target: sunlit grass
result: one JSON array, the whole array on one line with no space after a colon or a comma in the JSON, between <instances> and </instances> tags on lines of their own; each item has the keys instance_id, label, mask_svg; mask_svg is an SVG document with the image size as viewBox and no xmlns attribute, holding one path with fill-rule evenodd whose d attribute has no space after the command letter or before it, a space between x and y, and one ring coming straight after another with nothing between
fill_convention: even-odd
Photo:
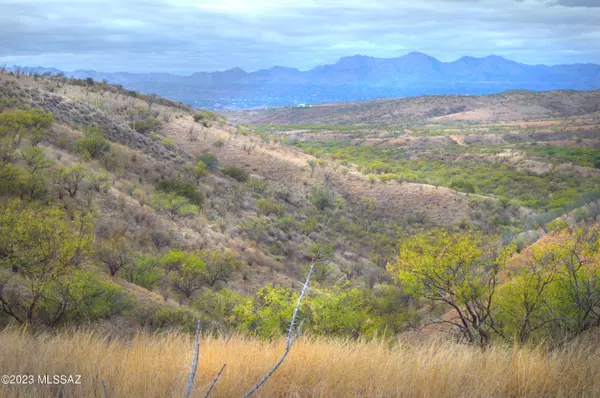
<instances>
[{"instance_id":1,"label":"sunlit grass","mask_svg":"<svg viewBox=\"0 0 600 398\"><path fill-rule=\"evenodd\" d=\"M574 345L550 352L545 349L496 346L486 350L442 341L391 346L381 341L360 342L304 338L299 340L284 364L256 395L264 397L418 397L571 396L600 396L600 348L596 345ZM82 374L82 385L66 386L63 391L65 397L103 397L101 379L105 381L110 397L182 397L185 389L193 345L191 336L175 333L158 335L140 334L128 339L109 339L93 332L85 331L35 335L13 329L0 332L0 374ZM211 397L240 397L276 362L283 349L283 341L268 342L241 337L223 338L205 337L200 342L200 359L193 396L202 397L211 380L224 362L227 366ZM0 385L0 397L60 397L60 385Z\"/></svg>"}]
</instances>

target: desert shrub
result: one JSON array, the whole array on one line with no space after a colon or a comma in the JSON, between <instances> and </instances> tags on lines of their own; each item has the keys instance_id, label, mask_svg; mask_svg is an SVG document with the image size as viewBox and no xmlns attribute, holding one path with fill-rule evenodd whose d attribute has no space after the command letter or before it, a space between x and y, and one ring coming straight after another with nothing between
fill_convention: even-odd
<instances>
[{"instance_id":1,"label":"desert shrub","mask_svg":"<svg viewBox=\"0 0 600 398\"><path fill-rule=\"evenodd\" d=\"M197 214L200 209L197 205L192 204L187 198L172 192L157 192L152 195L152 206L158 210L168 212L172 218L179 217L189 217Z\"/></svg>"},{"instance_id":2,"label":"desert shrub","mask_svg":"<svg viewBox=\"0 0 600 398\"><path fill-rule=\"evenodd\" d=\"M117 315L129 306L129 301L123 288L116 284L102 280L96 275L83 270L77 270L67 276L56 281L46 292L47 298L40 303L39 311L42 322L48 326L54 326L64 323L74 324L79 323L87 323ZM60 318L57 314L61 314Z\"/></svg>"},{"instance_id":3,"label":"desert shrub","mask_svg":"<svg viewBox=\"0 0 600 398\"><path fill-rule=\"evenodd\" d=\"M175 290L182 294L187 298L191 298L195 292L199 290L206 285L206 265L200 256L196 254L176 250L172 250L161 257L160 263L164 268L169 282L173 288Z\"/></svg>"},{"instance_id":4,"label":"desert shrub","mask_svg":"<svg viewBox=\"0 0 600 398\"><path fill-rule=\"evenodd\" d=\"M196 122L205 121L212 121L217 120L217 115L211 112L203 110L194 114L194 119Z\"/></svg>"},{"instance_id":5,"label":"desert shrub","mask_svg":"<svg viewBox=\"0 0 600 398\"><path fill-rule=\"evenodd\" d=\"M22 181L21 190L21 194L20 192L22 198L31 201L39 201L45 203L49 202L51 200L50 189L50 182L48 177L44 174L37 173L39 174L31 174L25 177Z\"/></svg>"},{"instance_id":6,"label":"desert shrub","mask_svg":"<svg viewBox=\"0 0 600 398\"><path fill-rule=\"evenodd\" d=\"M156 118L152 117L147 118L142 120L135 121L133 124L134 130L142 134L147 135L158 130L160 128L161 124L160 120Z\"/></svg>"},{"instance_id":7,"label":"desert shrub","mask_svg":"<svg viewBox=\"0 0 600 398\"><path fill-rule=\"evenodd\" d=\"M246 233L250 239L259 242L266 233L268 229L269 225L269 221L259 217L253 218L245 219L239 224L238 229L242 232Z\"/></svg>"},{"instance_id":8,"label":"desert shrub","mask_svg":"<svg viewBox=\"0 0 600 398\"><path fill-rule=\"evenodd\" d=\"M277 227L284 231L284 232L289 233L299 227L299 223L293 218L290 216L283 216L285 217L280 217L276 222Z\"/></svg>"},{"instance_id":9,"label":"desert shrub","mask_svg":"<svg viewBox=\"0 0 600 398\"><path fill-rule=\"evenodd\" d=\"M413 224L425 224L427 221L427 213L424 211L412 211L407 217L407 222L412 225Z\"/></svg>"},{"instance_id":10,"label":"desert shrub","mask_svg":"<svg viewBox=\"0 0 600 398\"><path fill-rule=\"evenodd\" d=\"M107 192L110 186L110 175L105 173L93 173L89 178L90 183L95 192Z\"/></svg>"},{"instance_id":11,"label":"desert shrub","mask_svg":"<svg viewBox=\"0 0 600 398\"><path fill-rule=\"evenodd\" d=\"M63 321L71 311L83 311L75 305L96 304L94 295L89 295L89 289L77 296L76 292L85 289L66 288L71 284L80 286L84 284L92 290L94 283L83 283L89 279L89 275L80 273L81 268L92 254L93 222L91 215L73 214L73 221L66 221L64 211L58 207L49 207L14 201L0 206L0 235L2 239L0 246L0 269L18 274L19 278L4 278L0 290L0 300L3 304L0 310L20 323L27 323L33 326L36 323L44 323L53 326ZM49 313L44 309L50 308L57 303L60 311ZM8 294L4 287L8 282L15 283ZM93 313L98 314L100 310L94 310Z\"/></svg>"},{"instance_id":12,"label":"desert shrub","mask_svg":"<svg viewBox=\"0 0 600 398\"><path fill-rule=\"evenodd\" d=\"M267 286L260 289L257 293L255 297L245 299L233 309L233 318L237 329L246 333L264 338L275 338L285 334L289 327L289 323L298 299L298 294L294 290L278 287ZM308 311L306 307L306 302L303 302L299 316L304 319Z\"/></svg>"},{"instance_id":13,"label":"desert shrub","mask_svg":"<svg viewBox=\"0 0 600 398\"><path fill-rule=\"evenodd\" d=\"M578 208L573 211L573 218L575 222L582 222L587 220L590 218L590 214L587 208Z\"/></svg>"},{"instance_id":14,"label":"desert shrub","mask_svg":"<svg viewBox=\"0 0 600 398\"><path fill-rule=\"evenodd\" d=\"M24 182L27 177L22 169L9 163L0 162L0 195L12 195L16 196L21 194L22 187Z\"/></svg>"},{"instance_id":15,"label":"desert shrub","mask_svg":"<svg viewBox=\"0 0 600 398\"><path fill-rule=\"evenodd\" d=\"M176 146L176 142L173 140L169 138L164 138L161 140L161 144L166 148L170 149L174 149Z\"/></svg>"},{"instance_id":16,"label":"desert shrub","mask_svg":"<svg viewBox=\"0 0 600 398\"><path fill-rule=\"evenodd\" d=\"M203 162L210 171L214 172L218 170L219 166L219 161L217 157L214 154L210 153L206 153L197 157L197 161L199 161Z\"/></svg>"},{"instance_id":17,"label":"desert shrub","mask_svg":"<svg viewBox=\"0 0 600 398\"><path fill-rule=\"evenodd\" d=\"M157 249L159 250L170 245L172 241L171 232L159 229L155 229L150 231L149 235L150 239Z\"/></svg>"},{"instance_id":18,"label":"desert shrub","mask_svg":"<svg viewBox=\"0 0 600 398\"><path fill-rule=\"evenodd\" d=\"M400 175L396 174L386 173L387 174L382 174L378 176L379 180L383 182L386 182L394 180L398 180L400 179Z\"/></svg>"},{"instance_id":19,"label":"desert shrub","mask_svg":"<svg viewBox=\"0 0 600 398\"><path fill-rule=\"evenodd\" d=\"M178 308L174 309L166 307L162 307L161 309L153 311L140 311L138 319L141 326L149 329L154 332L159 332L168 330L172 328L182 328L188 332L192 332L196 329L197 315L187 308Z\"/></svg>"},{"instance_id":20,"label":"desert shrub","mask_svg":"<svg viewBox=\"0 0 600 398\"><path fill-rule=\"evenodd\" d=\"M563 230L567 228L568 226L567 222L565 221L561 218L556 218L547 224L546 227L547 230L553 232L558 232Z\"/></svg>"},{"instance_id":21,"label":"desert shrub","mask_svg":"<svg viewBox=\"0 0 600 398\"><path fill-rule=\"evenodd\" d=\"M205 163L201 161L199 161L194 165L189 164L185 166L186 172L198 185L203 177L208 174L209 170Z\"/></svg>"},{"instance_id":22,"label":"desert shrub","mask_svg":"<svg viewBox=\"0 0 600 398\"><path fill-rule=\"evenodd\" d=\"M156 186L157 191L168 193L174 193L179 196L185 197L187 199L193 204L200 208L203 206L205 198L203 193L197 189L195 185L185 180L181 179L165 179L158 182Z\"/></svg>"},{"instance_id":23,"label":"desert shrub","mask_svg":"<svg viewBox=\"0 0 600 398\"><path fill-rule=\"evenodd\" d=\"M270 198L268 199L261 199L257 200L256 204L258 209L263 213L267 215L273 214L279 216L283 214L285 209L283 205L276 203Z\"/></svg>"},{"instance_id":24,"label":"desert shrub","mask_svg":"<svg viewBox=\"0 0 600 398\"><path fill-rule=\"evenodd\" d=\"M462 180L458 180L450 183L450 188L459 191L467 193L475 193L475 188L473 184L467 181Z\"/></svg>"},{"instance_id":25,"label":"desert shrub","mask_svg":"<svg viewBox=\"0 0 600 398\"><path fill-rule=\"evenodd\" d=\"M38 147L28 147L21 149L20 153L25 165L25 167L30 174L33 174L39 171L47 168L51 166L52 162L46 157L42 149Z\"/></svg>"},{"instance_id":26,"label":"desert shrub","mask_svg":"<svg viewBox=\"0 0 600 398\"><path fill-rule=\"evenodd\" d=\"M205 284L212 287L220 282L227 283L236 271L240 268L241 264L239 257L230 250L222 251L216 251L204 250L199 252L199 256L203 261L205 265L204 278Z\"/></svg>"},{"instance_id":27,"label":"desert shrub","mask_svg":"<svg viewBox=\"0 0 600 398\"><path fill-rule=\"evenodd\" d=\"M59 169L55 175L55 179L59 185L67 191L71 197L75 197L78 191L81 187L84 182L87 178L88 173L86 168L82 165L76 165L71 167Z\"/></svg>"},{"instance_id":28,"label":"desert shrub","mask_svg":"<svg viewBox=\"0 0 600 398\"><path fill-rule=\"evenodd\" d=\"M100 128L96 127L89 127L84 130L84 138L77 141L76 148L81 152L86 153L93 158L98 158L110 150L110 145L108 141L104 138L104 134Z\"/></svg>"},{"instance_id":29,"label":"desert shrub","mask_svg":"<svg viewBox=\"0 0 600 398\"><path fill-rule=\"evenodd\" d=\"M143 254L138 256L132 261L125 265L122 270L122 274L126 280L148 289L152 289L156 287L163 276L164 272L159 263L159 258L153 256L148 254Z\"/></svg>"},{"instance_id":30,"label":"desert shrub","mask_svg":"<svg viewBox=\"0 0 600 398\"><path fill-rule=\"evenodd\" d=\"M255 179L250 179L247 183L248 188L252 191L258 194L263 194L266 188L266 182Z\"/></svg>"},{"instance_id":31,"label":"desert shrub","mask_svg":"<svg viewBox=\"0 0 600 398\"><path fill-rule=\"evenodd\" d=\"M311 316L311 321L310 330L315 333L322 335L346 337L350 336L355 338L362 335L373 336L378 325L377 318L373 316L368 297L359 288L349 288L347 289L337 289L312 297L309 304Z\"/></svg>"},{"instance_id":32,"label":"desert shrub","mask_svg":"<svg viewBox=\"0 0 600 398\"><path fill-rule=\"evenodd\" d=\"M233 317L235 307L240 304L243 300L242 296L232 290L226 289L221 289L217 291L211 290L207 290L193 303L193 307L201 313L204 319L208 319L212 322L220 323L228 327L233 325Z\"/></svg>"},{"instance_id":33,"label":"desert shrub","mask_svg":"<svg viewBox=\"0 0 600 398\"><path fill-rule=\"evenodd\" d=\"M37 145L48 131L54 120L54 116L38 108L33 108L28 110L16 109L12 109L6 110L0 113L0 139L6 138L11 140L16 146L20 143L22 138L26 137L29 138L33 146Z\"/></svg>"},{"instance_id":34,"label":"desert shrub","mask_svg":"<svg viewBox=\"0 0 600 398\"><path fill-rule=\"evenodd\" d=\"M240 182L245 182L249 179L249 175L246 171L241 168L237 167L229 167L224 169L223 168L222 172L232 178Z\"/></svg>"},{"instance_id":35,"label":"desert shrub","mask_svg":"<svg viewBox=\"0 0 600 398\"><path fill-rule=\"evenodd\" d=\"M101 243L98 252L98 259L106 265L111 276L115 275L122 269L130 264L133 259L133 252L126 242L122 233L117 233L106 241Z\"/></svg>"},{"instance_id":36,"label":"desert shrub","mask_svg":"<svg viewBox=\"0 0 600 398\"><path fill-rule=\"evenodd\" d=\"M323 210L334 207L335 199L332 192L326 187L322 186L323 187L314 187L312 191L311 201L319 210Z\"/></svg>"}]
</instances>

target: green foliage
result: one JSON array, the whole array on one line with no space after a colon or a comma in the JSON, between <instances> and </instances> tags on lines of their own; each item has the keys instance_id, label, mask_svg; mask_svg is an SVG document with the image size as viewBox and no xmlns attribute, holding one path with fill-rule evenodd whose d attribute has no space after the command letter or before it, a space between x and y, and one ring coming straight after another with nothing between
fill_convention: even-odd
<instances>
[{"instance_id":1,"label":"green foliage","mask_svg":"<svg viewBox=\"0 0 600 398\"><path fill-rule=\"evenodd\" d=\"M176 143L174 140L167 138L165 138L161 140L161 144L166 148L170 149L174 149L176 147Z\"/></svg>"},{"instance_id":2,"label":"green foliage","mask_svg":"<svg viewBox=\"0 0 600 398\"><path fill-rule=\"evenodd\" d=\"M106 265L111 276L115 275L122 269L132 262L133 252L127 244L122 233L117 233L106 241L101 243L98 252L98 258Z\"/></svg>"},{"instance_id":3,"label":"green foliage","mask_svg":"<svg viewBox=\"0 0 600 398\"><path fill-rule=\"evenodd\" d=\"M547 224L546 227L547 230L553 232L559 232L567 228L568 226L567 222L561 218L556 218Z\"/></svg>"},{"instance_id":4,"label":"green foliage","mask_svg":"<svg viewBox=\"0 0 600 398\"><path fill-rule=\"evenodd\" d=\"M241 304L243 300L242 296L232 290L226 289L221 289L217 291L211 290L206 290L198 299L194 301L193 306L195 309L202 313L204 319L208 318L213 323L221 323L224 327L233 326L234 311L235 307Z\"/></svg>"},{"instance_id":5,"label":"green foliage","mask_svg":"<svg viewBox=\"0 0 600 398\"><path fill-rule=\"evenodd\" d=\"M161 211L164 211L170 214L172 218L179 217L187 217L195 215L199 212L200 208L196 205L192 204L187 198L172 192L164 193L166 192L157 192L152 195L152 206Z\"/></svg>"},{"instance_id":6,"label":"green foliage","mask_svg":"<svg viewBox=\"0 0 600 398\"><path fill-rule=\"evenodd\" d=\"M578 208L573 211L573 218L575 222L582 222L587 220L590 218L590 214L588 210L585 208Z\"/></svg>"},{"instance_id":7,"label":"green foliage","mask_svg":"<svg viewBox=\"0 0 600 398\"><path fill-rule=\"evenodd\" d=\"M534 208L543 208L549 210L562 209L588 193L599 193L600 177L578 178L566 172L553 171L542 174L536 174L519 169L507 162L501 163L488 160L479 156L455 156L457 151L471 151L476 154L486 149L472 146L452 148L445 148L446 153L438 154L428 154L415 158L409 158L400 150L383 146L354 145L353 143L341 141L320 141L297 141L295 145L308 152L321 156L328 156L355 163L363 168L368 168L373 161L376 170L388 170L391 179L398 179L399 175L403 181L419 182L449 187L453 182L459 182L470 191L472 185L474 192L513 200L518 204Z\"/></svg>"},{"instance_id":8,"label":"green foliage","mask_svg":"<svg viewBox=\"0 0 600 398\"><path fill-rule=\"evenodd\" d=\"M126 280L148 289L152 289L156 288L164 273L163 269L160 266L160 259L148 254L142 254L137 256L134 260L124 266L122 272L123 275Z\"/></svg>"},{"instance_id":9,"label":"green foliage","mask_svg":"<svg viewBox=\"0 0 600 398\"><path fill-rule=\"evenodd\" d=\"M275 338L285 334L288 330L292 315L298 299L298 293L290 289L268 286L260 289L254 298L243 299L242 303L236 306L233 311L233 317L238 329L246 333L264 338ZM305 318L307 313L306 302L304 302L299 312L300 319Z\"/></svg>"},{"instance_id":10,"label":"green foliage","mask_svg":"<svg viewBox=\"0 0 600 398\"><path fill-rule=\"evenodd\" d=\"M390 287L372 292L366 289L361 289L347 285L326 291L320 291L305 297L299 311L298 318L304 320L303 328L313 334L319 335L357 338L362 336L369 337L391 335L403 330L407 323L414 321L415 315L411 309L412 305L409 297L398 288ZM239 330L263 338L275 338L287 333L292 315L298 300L298 293L290 288L267 286L260 289L253 298L246 298L234 307L231 322Z\"/></svg>"},{"instance_id":11,"label":"green foliage","mask_svg":"<svg viewBox=\"0 0 600 398\"><path fill-rule=\"evenodd\" d=\"M191 298L193 294L205 285L206 265L198 255L177 250L172 250L161 258L160 263L165 269L167 273L167 277L172 287L186 297Z\"/></svg>"},{"instance_id":12,"label":"green foliage","mask_svg":"<svg viewBox=\"0 0 600 398\"><path fill-rule=\"evenodd\" d=\"M29 173L33 174L39 171L47 168L51 166L52 162L45 156L44 152L41 148L37 147L28 147L21 149L21 156L25 163L25 166Z\"/></svg>"},{"instance_id":13,"label":"green foliage","mask_svg":"<svg viewBox=\"0 0 600 398\"><path fill-rule=\"evenodd\" d=\"M114 283L103 281L96 275L84 270L75 270L75 271L57 280L49 287L44 298L40 303L39 308L41 321L49 326L55 326L62 322L71 324L92 322L101 319L117 315L128 307L128 300L122 287Z\"/></svg>"},{"instance_id":14,"label":"green foliage","mask_svg":"<svg viewBox=\"0 0 600 398\"><path fill-rule=\"evenodd\" d=\"M323 187L314 187L312 191L311 201L319 210L323 210L334 207L335 199L332 192L326 187L322 186Z\"/></svg>"},{"instance_id":15,"label":"green foliage","mask_svg":"<svg viewBox=\"0 0 600 398\"><path fill-rule=\"evenodd\" d=\"M240 268L241 264L239 257L229 250L222 251L214 251L204 250L199 252L199 256L203 261L205 265L204 276L204 283L209 286L213 287L220 282L227 283L236 271Z\"/></svg>"},{"instance_id":16,"label":"green foliage","mask_svg":"<svg viewBox=\"0 0 600 398\"><path fill-rule=\"evenodd\" d=\"M205 163L201 161L199 161L194 165L186 165L185 169L189 176L197 183L195 184L199 184L202 178L209 173L209 170Z\"/></svg>"},{"instance_id":17,"label":"green foliage","mask_svg":"<svg viewBox=\"0 0 600 398\"><path fill-rule=\"evenodd\" d=\"M193 204L199 208L202 208L205 199L203 193L197 189L195 185L185 180L181 179L166 179L159 181L156 185L156 189L161 192L168 193L173 193L179 196L186 198L189 202Z\"/></svg>"},{"instance_id":18,"label":"green foliage","mask_svg":"<svg viewBox=\"0 0 600 398\"><path fill-rule=\"evenodd\" d=\"M0 244L0 267L10 271L14 275L18 275L18 279L10 277L0 280L0 300L3 304L2 310L20 323L33 324L39 322L50 323L54 325L61 321L73 304L68 292L61 302L61 311L48 319L43 309L55 302L57 291L62 289L64 283L78 283L82 275L77 272L92 254L93 224L91 215L74 214L72 223L66 222L63 210L57 207L45 207L16 201L0 206L0 234L3 238ZM15 295L9 295L1 288L12 280L22 288L13 290ZM86 299L92 300L93 296Z\"/></svg>"},{"instance_id":19,"label":"green foliage","mask_svg":"<svg viewBox=\"0 0 600 398\"><path fill-rule=\"evenodd\" d=\"M450 188L454 189L454 190L463 192L468 193L475 193L475 189L474 185L470 182L462 180L458 180L450 183Z\"/></svg>"},{"instance_id":20,"label":"green foliage","mask_svg":"<svg viewBox=\"0 0 600 398\"><path fill-rule=\"evenodd\" d=\"M161 123L157 118L151 117L144 118L146 119L135 121L133 124L133 129L142 134L147 135L160 129Z\"/></svg>"},{"instance_id":21,"label":"green foliage","mask_svg":"<svg viewBox=\"0 0 600 398\"><path fill-rule=\"evenodd\" d=\"M259 210L263 213L267 215L273 214L279 216L283 214L285 209L284 205L275 203L272 198L264 199L265 198L257 200L256 205Z\"/></svg>"},{"instance_id":22,"label":"green foliage","mask_svg":"<svg viewBox=\"0 0 600 398\"><path fill-rule=\"evenodd\" d=\"M247 183L249 189L254 192L258 194L263 194L266 188L266 182L255 179L250 179Z\"/></svg>"},{"instance_id":23,"label":"green foliage","mask_svg":"<svg viewBox=\"0 0 600 398\"><path fill-rule=\"evenodd\" d=\"M245 182L249 179L249 175L246 171L241 168L237 167L229 167L224 169L223 168L222 172L232 178L240 182Z\"/></svg>"},{"instance_id":24,"label":"green foliage","mask_svg":"<svg viewBox=\"0 0 600 398\"><path fill-rule=\"evenodd\" d=\"M56 179L59 185L67 191L71 197L75 197L82 184L86 179L88 174L87 170L84 166L80 165L76 165L68 168L59 169L56 175Z\"/></svg>"},{"instance_id":25,"label":"green foliage","mask_svg":"<svg viewBox=\"0 0 600 398\"><path fill-rule=\"evenodd\" d=\"M15 196L21 194L24 182L27 177L24 172L20 168L13 165L14 164L0 162L0 195L10 195Z\"/></svg>"},{"instance_id":26,"label":"green foliage","mask_svg":"<svg viewBox=\"0 0 600 398\"><path fill-rule=\"evenodd\" d=\"M218 119L217 115L209 111L204 110L198 112L193 115L194 119L196 122L205 121L213 121Z\"/></svg>"},{"instance_id":27,"label":"green foliage","mask_svg":"<svg viewBox=\"0 0 600 398\"><path fill-rule=\"evenodd\" d=\"M214 172L218 170L219 166L219 161L215 155L211 153L206 153L197 157L197 161L200 161L204 163L210 171Z\"/></svg>"},{"instance_id":28,"label":"green foliage","mask_svg":"<svg viewBox=\"0 0 600 398\"><path fill-rule=\"evenodd\" d=\"M108 141L104 138L104 133L100 128L91 126L84 130L84 138L78 140L76 146L79 151L83 153L86 153L90 156L95 159L99 158L110 150L110 145Z\"/></svg>"},{"instance_id":29,"label":"green foliage","mask_svg":"<svg viewBox=\"0 0 600 398\"><path fill-rule=\"evenodd\" d=\"M555 339L559 341L577 336L600 322L598 303L600 302L600 261L598 228L588 230L582 229L532 246L516 266L510 279L499 287L494 319L500 334L508 340L514 337L521 342Z\"/></svg>"},{"instance_id":30,"label":"green foliage","mask_svg":"<svg viewBox=\"0 0 600 398\"><path fill-rule=\"evenodd\" d=\"M398 249L396 261L389 264L388 269L409 293L447 306L457 314L456 326L467 341L484 345L488 343L493 329L487 321L491 316L491 305L499 274L513 248L509 247L502 250L484 242L481 236L467 232L451 234L444 230L434 230L428 233L419 234L401 242Z\"/></svg>"},{"instance_id":31,"label":"green foliage","mask_svg":"<svg viewBox=\"0 0 600 398\"><path fill-rule=\"evenodd\" d=\"M253 218L245 219L239 224L238 228L241 232L245 232L248 236L251 239L258 242L266 233L268 229L269 225L269 221L263 218L257 218Z\"/></svg>"},{"instance_id":32,"label":"green foliage","mask_svg":"<svg viewBox=\"0 0 600 398\"><path fill-rule=\"evenodd\" d=\"M5 110L0 115L0 139L6 138L11 140L16 145L20 144L22 138L26 137L29 138L33 146L37 145L43 138L54 121L54 116L37 108L33 108L28 110L14 109Z\"/></svg>"}]
</instances>

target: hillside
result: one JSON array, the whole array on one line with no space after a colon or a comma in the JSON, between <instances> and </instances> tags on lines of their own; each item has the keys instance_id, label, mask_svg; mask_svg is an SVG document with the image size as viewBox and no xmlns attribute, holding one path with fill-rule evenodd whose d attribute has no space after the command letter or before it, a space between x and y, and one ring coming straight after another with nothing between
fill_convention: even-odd
<instances>
[{"instance_id":1,"label":"hillside","mask_svg":"<svg viewBox=\"0 0 600 398\"><path fill-rule=\"evenodd\" d=\"M290 287L297 286L305 273L304 267L315 253L328 252L317 281L324 288L343 278L358 287L371 286L388 281L383 268L399 236L434 226L449 226L470 220L475 223L472 200L450 189L414 183L373 184L353 165L339 166L325 163L295 148L226 121L208 112L197 112L183 105L156 98L134 95L111 85L59 78L46 79L6 74L1 75L0 90L5 106L35 106L52 114L56 120L38 145L46 168L40 178L48 185L39 195L43 200L60 206L68 214L95 209L95 245L97 254L105 250L114 255L125 255L121 269L116 268L117 275L126 276L125 270L140 255L148 253L158 261L172 250L203 250L235 256L237 265L210 283L216 288L227 287L240 294L253 294L267 284ZM114 280L147 311L158 311L162 299L171 307L193 311L185 294L162 282L153 282L145 289L135 286L135 276ZM187 214L160 202L163 181L183 181L199 190L201 211ZM90 132L93 125L111 145L108 152L93 156L81 150L80 145ZM83 177L77 192L72 195L64 190L65 173L82 169ZM105 273L111 269L100 254L91 259L92 269ZM194 166L201 157L210 167L196 175ZM19 155L9 155L17 167L27 167ZM497 206L491 201L484 211L492 213ZM515 215L516 210L509 207L501 212ZM131 247L120 254L121 243ZM6 185L3 192L9 195L12 188ZM214 317L214 327L219 328L220 320ZM215 165L206 156L214 153Z\"/></svg>"},{"instance_id":2,"label":"hillside","mask_svg":"<svg viewBox=\"0 0 600 398\"><path fill-rule=\"evenodd\" d=\"M510 93L485 97L434 97L292 109L273 109L222 115L94 80L1 72L0 77L0 323L1 369L3 373L82 373L88 382L83 386L0 386L0 395L72 397L103 394L104 384L110 396L179 396L184 387L193 344L188 337L200 320L201 366L192 396L202 396L223 362L228 363L214 395L242 395L283 353L293 353L257 395L289 397L295 396L536 395L575 390L592 396L597 390L587 356L600 322L598 219L600 215L600 138L597 126L597 92ZM483 108L508 116L506 121L473 116ZM462 114L468 123L442 118ZM522 380L534 372L549 376Z\"/></svg>"},{"instance_id":3,"label":"hillside","mask_svg":"<svg viewBox=\"0 0 600 398\"><path fill-rule=\"evenodd\" d=\"M600 66L591 64L555 65L527 65L493 55L479 58L463 57L451 62L442 62L431 56L416 51L403 56L386 59L358 55L342 58L335 64L318 66L306 71L278 66L249 73L239 68L215 72L200 72L185 76L162 73L139 74L133 73L106 73L90 70L80 70L64 73L69 77L103 80L146 93L153 93L197 106L215 109L237 109L260 106L283 106L365 100L384 98L438 94L465 94L476 95L496 93L511 89L524 89L537 91L552 90L591 90L600 88ZM57 69L35 68L22 68L24 72L57 73Z\"/></svg>"},{"instance_id":4,"label":"hillside","mask_svg":"<svg viewBox=\"0 0 600 398\"><path fill-rule=\"evenodd\" d=\"M270 108L258 110L247 110L225 113L230 118L241 123L262 124L306 124L391 126L436 123L466 123L473 124L554 120L558 119L590 124L598 124L600 120L600 91L561 91L537 92L514 90L498 94L483 96L471 96L435 95L411 98L318 105L307 107Z\"/></svg>"}]
</instances>

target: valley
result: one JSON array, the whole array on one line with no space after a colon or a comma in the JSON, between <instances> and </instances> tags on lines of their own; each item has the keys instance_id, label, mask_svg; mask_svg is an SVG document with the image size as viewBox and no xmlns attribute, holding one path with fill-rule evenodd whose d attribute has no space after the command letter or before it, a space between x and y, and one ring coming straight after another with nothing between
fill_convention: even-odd
<instances>
[{"instance_id":1,"label":"valley","mask_svg":"<svg viewBox=\"0 0 600 398\"><path fill-rule=\"evenodd\" d=\"M223 362L228 365L214 392L215 396L239 396L276 362L296 311L305 333L291 349L291 356L265 385L262 396L320 396L543 395L576 387L585 396L599 392L586 359L600 323L597 237L600 212L600 91L508 92L486 96L434 96L285 108L251 109L216 113L102 81L0 72L0 315L3 371L34 372L53 364L55 372L83 371L92 384L55 388L0 386L0 394L15 396L101 396L104 380L111 396L166 396L183 394L192 345L190 335L201 321L201 376L192 396L202 396ZM542 369L548 377L521 381L527 374ZM80 348L73 357L63 355L71 343ZM52 342L44 352L38 341ZM453 379L458 365L464 377ZM571 289L575 281L586 289ZM152 374L152 383L141 381Z\"/></svg>"}]
</instances>

